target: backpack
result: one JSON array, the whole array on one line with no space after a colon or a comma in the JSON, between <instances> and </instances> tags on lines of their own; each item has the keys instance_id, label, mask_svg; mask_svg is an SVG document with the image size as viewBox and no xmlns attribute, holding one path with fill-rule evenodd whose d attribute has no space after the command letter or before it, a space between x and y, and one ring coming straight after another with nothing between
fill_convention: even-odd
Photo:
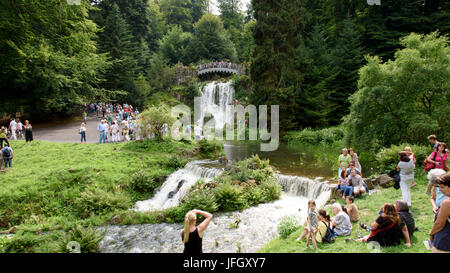
<instances>
[{"instance_id":1,"label":"backpack","mask_svg":"<svg viewBox=\"0 0 450 273\"><path fill-rule=\"evenodd\" d=\"M2 151L3 156L8 159L11 158L11 152L9 148L8 147L4 147L1 151Z\"/></svg>"},{"instance_id":2,"label":"backpack","mask_svg":"<svg viewBox=\"0 0 450 273\"><path fill-rule=\"evenodd\" d=\"M430 170L435 168L435 164L430 162L428 162L428 158L427 156L424 162L424 170L428 172L429 170L430 172ZM433 161L435 161L437 155L437 151L435 148L434 152L434 156Z\"/></svg>"},{"instance_id":3,"label":"backpack","mask_svg":"<svg viewBox=\"0 0 450 273\"><path fill-rule=\"evenodd\" d=\"M325 235L323 237L319 230L319 233L322 237L322 241L328 243L334 243L336 238L336 234L334 232L330 227L330 223L326 224L327 228Z\"/></svg>"},{"instance_id":4,"label":"backpack","mask_svg":"<svg viewBox=\"0 0 450 273\"><path fill-rule=\"evenodd\" d=\"M393 170L389 172L388 176L392 178L393 178L394 183L393 187L398 190L400 187L400 172L396 170Z\"/></svg>"}]
</instances>

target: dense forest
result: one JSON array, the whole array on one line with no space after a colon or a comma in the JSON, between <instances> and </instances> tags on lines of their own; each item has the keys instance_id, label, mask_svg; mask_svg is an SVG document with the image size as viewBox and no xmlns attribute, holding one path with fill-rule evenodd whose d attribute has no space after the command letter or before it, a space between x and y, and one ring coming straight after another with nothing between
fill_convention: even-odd
<instances>
[{"instance_id":1,"label":"dense forest","mask_svg":"<svg viewBox=\"0 0 450 273\"><path fill-rule=\"evenodd\" d=\"M3 0L0 11L0 88L4 90L0 110L2 116L19 112L40 117L77 113L82 105L94 101L108 101L125 102L140 106L155 103L156 98L167 96L192 99L198 91L198 79L194 77L182 82L176 81L176 67L187 67L214 60L225 60L248 65L250 73L234 79L237 91L246 95L253 104L280 105L281 129L285 131L307 128L324 128L344 123L353 131L348 137L354 140L364 135L365 146L373 145L367 134L384 135L383 144L387 144L393 131L406 130L404 134L433 131L445 134L449 124L448 109L448 40L445 36L450 29L450 2L442 0L382 0L382 5L368 5L367 0L282 0L276 1L254 0L245 8L239 0L217 0L219 15L212 14L209 0L101 0L93 1L81 0L79 5L63 0ZM378 90L376 96L357 94L357 90L372 89ZM374 79L375 71L382 69L394 69L398 75L381 73ZM398 70L409 61L416 64L418 70ZM364 130L364 124L370 123L374 114L379 117L370 130ZM424 51L427 47L441 55L435 58ZM397 54L403 49L416 50L417 54ZM399 98L391 103L393 90L399 92ZM383 87L373 83L384 76ZM388 83L393 75L397 77L397 82ZM420 35L407 38L412 32ZM426 68L427 63L436 65Z\"/></svg>"}]
</instances>

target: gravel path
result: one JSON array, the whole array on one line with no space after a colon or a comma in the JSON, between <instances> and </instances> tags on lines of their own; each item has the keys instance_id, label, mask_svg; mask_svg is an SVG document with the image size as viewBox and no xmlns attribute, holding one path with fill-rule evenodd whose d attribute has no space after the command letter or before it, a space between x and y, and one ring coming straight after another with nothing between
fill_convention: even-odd
<instances>
[{"instance_id":1,"label":"gravel path","mask_svg":"<svg viewBox=\"0 0 450 273\"><path fill-rule=\"evenodd\" d=\"M37 126L33 130L33 134L34 140L39 140L52 142L75 143L81 143L81 135L77 133L82 122L81 118L79 121L71 121L65 124L54 125L48 126ZM86 126L87 131L86 134L87 143L98 143L99 139L99 134L97 130L97 126L101 119L94 114L89 116Z\"/></svg>"}]
</instances>

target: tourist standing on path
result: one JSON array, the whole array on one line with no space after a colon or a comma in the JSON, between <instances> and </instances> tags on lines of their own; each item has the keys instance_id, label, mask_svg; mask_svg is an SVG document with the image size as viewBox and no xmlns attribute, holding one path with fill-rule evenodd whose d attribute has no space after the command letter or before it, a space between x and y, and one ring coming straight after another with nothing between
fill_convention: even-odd
<instances>
[{"instance_id":1,"label":"tourist standing on path","mask_svg":"<svg viewBox=\"0 0 450 273\"><path fill-rule=\"evenodd\" d=\"M180 231L181 237L184 243L184 249L183 253L188 254L198 254L202 253L202 242L203 234L206 229L211 221L213 217L213 215L207 212L202 211L198 210L192 210L185 215L184 230ZM197 227L195 226L197 218L196 213L201 215L206 219Z\"/></svg>"},{"instance_id":2,"label":"tourist standing on path","mask_svg":"<svg viewBox=\"0 0 450 273\"><path fill-rule=\"evenodd\" d=\"M34 140L33 139L32 127L28 120L26 120L25 123L24 127L25 129L25 136L26 142L30 142Z\"/></svg>"},{"instance_id":3,"label":"tourist standing on path","mask_svg":"<svg viewBox=\"0 0 450 273\"><path fill-rule=\"evenodd\" d=\"M21 121L19 120L21 119L17 119L17 137L18 139L22 139L24 138L23 133L23 125Z\"/></svg>"},{"instance_id":4,"label":"tourist standing on path","mask_svg":"<svg viewBox=\"0 0 450 273\"><path fill-rule=\"evenodd\" d=\"M79 134L81 135L81 143L83 143L83 139L85 144L86 144L86 124L84 123L82 123L79 130Z\"/></svg>"},{"instance_id":5,"label":"tourist standing on path","mask_svg":"<svg viewBox=\"0 0 450 273\"><path fill-rule=\"evenodd\" d=\"M105 143L105 139L106 127L104 123L106 122L104 120L100 120L102 121L98 124L97 130L99 131L99 144L103 143L101 142Z\"/></svg>"},{"instance_id":6,"label":"tourist standing on path","mask_svg":"<svg viewBox=\"0 0 450 273\"><path fill-rule=\"evenodd\" d=\"M194 132L195 140L197 141L197 145L201 139L202 129L199 125L199 122L197 122L195 127L194 128Z\"/></svg>"},{"instance_id":7,"label":"tourist standing on path","mask_svg":"<svg viewBox=\"0 0 450 273\"><path fill-rule=\"evenodd\" d=\"M5 148L4 146L1 150L1 152L4 162L4 168L7 168L9 164L10 169L12 166L12 161L14 157L13 151L12 148L9 147L9 144L5 144Z\"/></svg>"},{"instance_id":8,"label":"tourist standing on path","mask_svg":"<svg viewBox=\"0 0 450 273\"><path fill-rule=\"evenodd\" d=\"M412 157L409 157L406 152L401 151L403 152L399 152L399 158L400 162L398 163L397 168L400 172L400 187L402 194L403 199L407 202L408 206L411 207L411 195L410 190L412 183L414 180L414 172L415 166Z\"/></svg>"},{"instance_id":9,"label":"tourist standing on path","mask_svg":"<svg viewBox=\"0 0 450 273\"><path fill-rule=\"evenodd\" d=\"M11 134L10 139L15 140L17 140L16 134L17 128L17 123L14 118L12 118L10 123L9 128Z\"/></svg>"},{"instance_id":10,"label":"tourist standing on path","mask_svg":"<svg viewBox=\"0 0 450 273\"><path fill-rule=\"evenodd\" d=\"M113 121L113 124L111 128L112 132L112 142L119 142L120 140L120 129L117 123L115 122L117 121Z\"/></svg>"},{"instance_id":11,"label":"tourist standing on path","mask_svg":"<svg viewBox=\"0 0 450 273\"><path fill-rule=\"evenodd\" d=\"M347 147L342 150L342 154L339 156L338 161L339 169L338 174L338 178L341 173L342 170L346 170L348 168L349 164L352 160L352 158L348 153Z\"/></svg>"},{"instance_id":12,"label":"tourist standing on path","mask_svg":"<svg viewBox=\"0 0 450 273\"><path fill-rule=\"evenodd\" d=\"M450 221L449 223L450 215L450 199L445 199L442 203L438 213L435 218L433 226L430 232L430 239L432 243L432 253L450 253ZM436 182L439 186L440 191L441 191L448 197L450 197L450 173L448 173L439 177Z\"/></svg>"},{"instance_id":13,"label":"tourist standing on path","mask_svg":"<svg viewBox=\"0 0 450 273\"><path fill-rule=\"evenodd\" d=\"M0 148L3 148L3 142L7 143L9 147L9 142L7 138L7 131L6 127L2 126L0 130Z\"/></svg>"}]
</instances>

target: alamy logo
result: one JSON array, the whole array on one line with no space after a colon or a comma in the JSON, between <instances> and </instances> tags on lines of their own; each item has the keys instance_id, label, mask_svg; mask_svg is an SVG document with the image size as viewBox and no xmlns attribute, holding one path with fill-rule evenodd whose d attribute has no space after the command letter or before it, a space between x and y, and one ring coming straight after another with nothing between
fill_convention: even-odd
<instances>
[{"instance_id":1,"label":"alamy logo","mask_svg":"<svg viewBox=\"0 0 450 273\"><path fill-rule=\"evenodd\" d=\"M381 0L367 0L367 4L372 6L373 5L381 5Z\"/></svg>"},{"instance_id":2,"label":"alamy logo","mask_svg":"<svg viewBox=\"0 0 450 273\"><path fill-rule=\"evenodd\" d=\"M81 4L81 0L67 0L68 5L80 5Z\"/></svg>"}]
</instances>

